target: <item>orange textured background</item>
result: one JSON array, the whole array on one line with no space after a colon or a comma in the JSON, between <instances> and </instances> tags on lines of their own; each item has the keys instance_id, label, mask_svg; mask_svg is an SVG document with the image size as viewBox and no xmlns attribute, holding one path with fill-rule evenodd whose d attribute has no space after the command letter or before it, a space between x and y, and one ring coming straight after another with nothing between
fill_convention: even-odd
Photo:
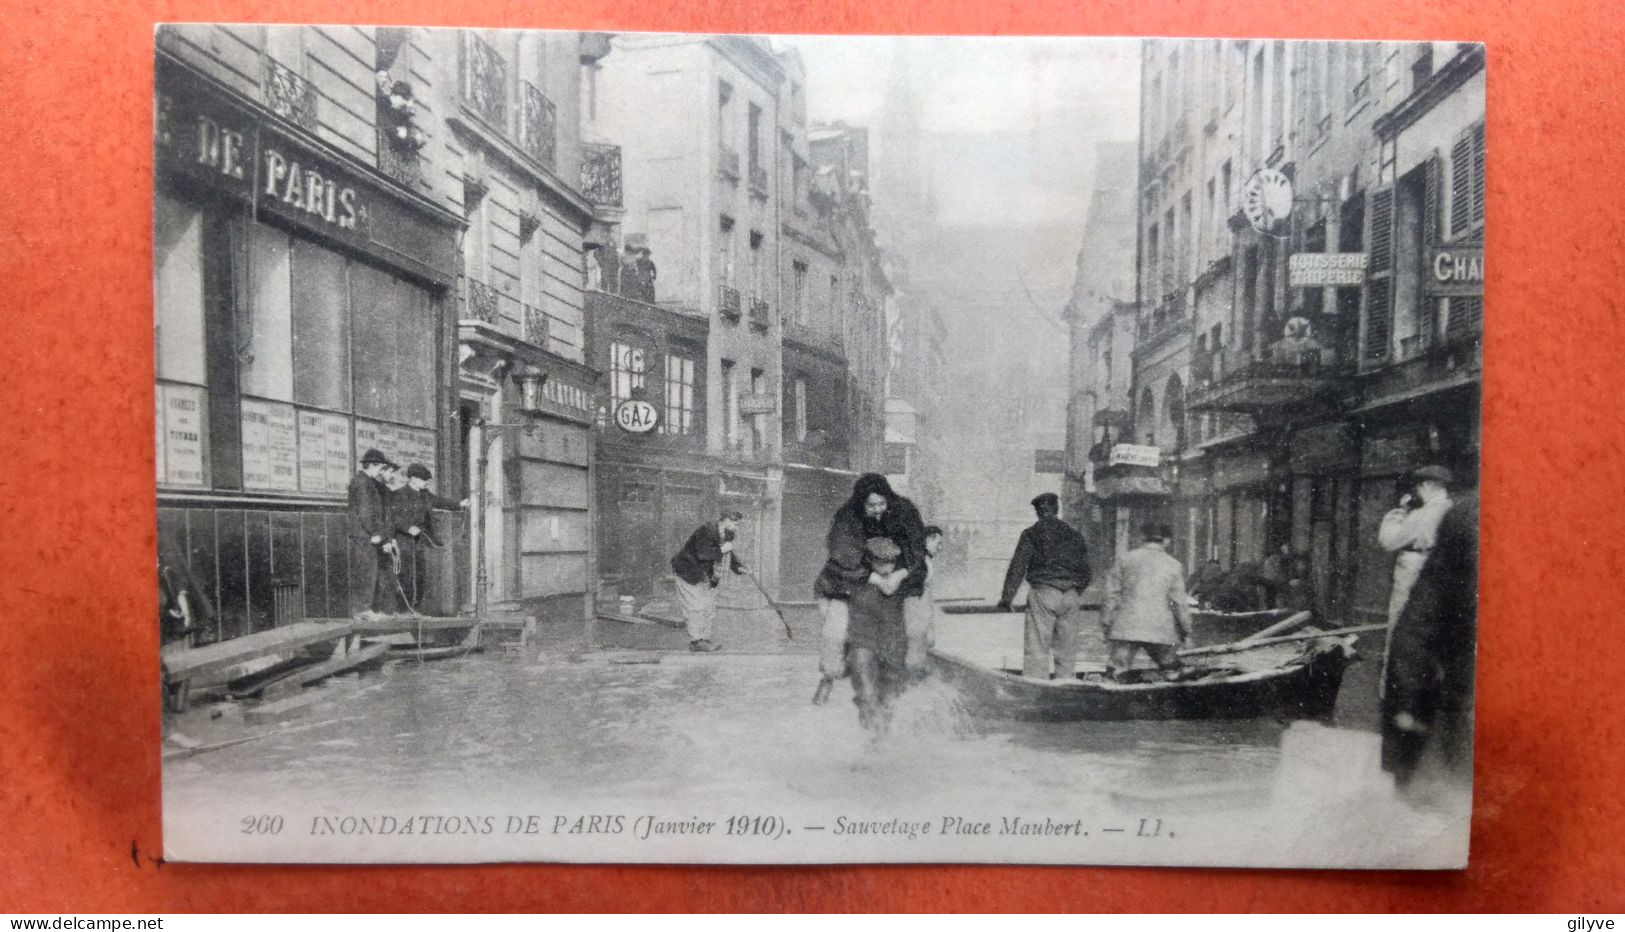
<instances>
[{"instance_id":1,"label":"orange textured background","mask_svg":"<svg viewBox=\"0 0 1625 932\"><path fill-rule=\"evenodd\" d=\"M1625 910L1625 786L1622 603L1625 470L1618 413L1625 374L1620 322L1625 242L1625 28L1609 4L1377 0L1293 2L1005 0L673 0L644 4L581 0L184 2L0 1L0 395L9 413L0 432L0 611L7 656L0 666L0 909L105 911L738 909L1303 910L1527 909L1560 912ZM150 269L152 23L171 20L348 21L601 29L861 33L1113 34L1485 40L1489 45L1489 246L1478 787L1470 870L1437 874L991 867L676 868L523 866L353 869L159 865L160 838L153 573L154 523Z\"/></svg>"}]
</instances>

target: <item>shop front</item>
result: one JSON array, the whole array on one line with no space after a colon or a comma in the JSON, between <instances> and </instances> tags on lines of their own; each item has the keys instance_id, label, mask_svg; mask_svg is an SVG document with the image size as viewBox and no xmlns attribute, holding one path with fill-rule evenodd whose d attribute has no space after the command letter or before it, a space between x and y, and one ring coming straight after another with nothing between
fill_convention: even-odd
<instances>
[{"instance_id":1,"label":"shop front","mask_svg":"<svg viewBox=\"0 0 1625 932\"><path fill-rule=\"evenodd\" d=\"M157 73L155 248L156 422L160 560L185 566L213 611L203 641L230 638L309 617L348 617L366 598L352 591L345 490L364 450L375 447L400 464L421 463L453 486L461 484L448 377L454 343L445 297L456 272L458 218L161 53ZM453 560L440 550L431 557L431 611L454 608ZM461 533L458 516L446 513L445 539Z\"/></svg>"}]
</instances>

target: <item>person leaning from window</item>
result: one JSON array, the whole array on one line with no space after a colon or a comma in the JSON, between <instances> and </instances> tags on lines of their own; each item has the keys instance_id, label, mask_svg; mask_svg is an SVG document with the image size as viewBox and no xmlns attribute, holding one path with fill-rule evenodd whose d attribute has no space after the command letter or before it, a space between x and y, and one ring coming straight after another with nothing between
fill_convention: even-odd
<instances>
[{"instance_id":1,"label":"person leaning from window","mask_svg":"<svg viewBox=\"0 0 1625 932\"><path fill-rule=\"evenodd\" d=\"M1058 518L1060 504L1057 494L1045 492L1030 501L1038 520L1022 532L1008 568L998 606L1008 612L1023 580L1030 586L1025 619L1023 675L1030 677L1070 679L1074 674L1083 591L1091 582L1087 545L1083 535Z\"/></svg>"},{"instance_id":2,"label":"person leaning from window","mask_svg":"<svg viewBox=\"0 0 1625 932\"><path fill-rule=\"evenodd\" d=\"M716 589L720 582L716 565L726 559L735 575L746 573L746 567L737 559L735 536L742 512L724 509L716 522L702 525L691 534L680 551L672 558L671 567L677 578L677 589L686 627L690 637L690 651L711 653L721 648L711 637L716 611Z\"/></svg>"}]
</instances>

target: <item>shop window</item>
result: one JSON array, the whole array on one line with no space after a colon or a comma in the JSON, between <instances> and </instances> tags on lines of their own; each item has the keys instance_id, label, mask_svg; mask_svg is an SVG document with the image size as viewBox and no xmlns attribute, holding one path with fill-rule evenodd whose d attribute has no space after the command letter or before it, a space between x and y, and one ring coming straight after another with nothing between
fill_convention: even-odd
<instances>
[{"instance_id":1,"label":"shop window","mask_svg":"<svg viewBox=\"0 0 1625 932\"><path fill-rule=\"evenodd\" d=\"M161 379L197 384L206 383L204 321L204 281L202 251L203 214L199 209L168 197L158 196L155 213L155 287L157 376Z\"/></svg>"},{"instance_id":2,"label":"shop window","mask_svg":"<svg viewBox=\"0 0 1625 932\"><path fill-rule=\"evenodd\" d=\"M423 292L377 269L353 263L350 273L354 351L355 414L366 418L425 426L432 425L434 371L432 321Z\"/></svg>"},{"instance_id":3,"label":"shop window","mask_svg":"<svg viewBox=\"0 0 1625 932\"><path fill-rule=\"evenodd\" d=\"M294 241L291 252L292 282L291 288L293 348L292 352L294 400L300 404L341 411L350 410L349 327L347 274L344 260L332 252L302 241Z\"/></svg>"},{"instance_id":4,"label":"shop window","mask_svg":"<svg viewBox=\"0 0 1625 932\"><path fill-rule=\"evenodd\" d=\"M242 394L260 398L285 402L293 400L291 245L289 235L274 228L256 224L249 227L248 240L247 298L242 312L247 338L239 354Z\"/></svg>"},{"instance_id":5,"label":"shop window","mask_svg":"<svg viewBox=\"0 0 1625 932\"><path fill-rule=\"evenodd\" d=\"M693 433L695 428L695 364L694 359L674 354L665 357L665 415L661 430L667 434L686 435Z\"/></svg>"},{"instance_id":6,"label":"shop window","mask_svg":"<svg viewBox=\"0 0 1625 932\"><path fill-rule=\"evenodd\" d=\"M724 439L727 446L731 448L738 444L739 434L737 397L738 390L735 361L724 359L720 362L722 397L722 408Z\"/></svg>"}]
</instances>

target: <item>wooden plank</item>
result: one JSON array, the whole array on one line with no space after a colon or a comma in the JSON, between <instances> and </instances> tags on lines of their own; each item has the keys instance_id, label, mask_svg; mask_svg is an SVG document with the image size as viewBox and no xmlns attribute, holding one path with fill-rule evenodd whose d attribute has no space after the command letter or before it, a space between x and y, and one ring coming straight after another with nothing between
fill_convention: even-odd
<instances>
[{"instance_id":1,"label":"wooden plank","mask_svg":"<svg viewBox=\"0 0 1625 932\"><path fill-rule=\"evenodd\" d=\"M1309 622L1312 617L1312 613L1308 611L1300 611L1283 620L1241 639L1237 644L1249 644L1296 629Z\"/></svg>"},{"instance_id":2,"label":"wooden plank","mask_svg":"<svg viewBox=\"0 0 1625 932\"><path fill-rule=\"evenodd\" d=\"M345 637L352 632L348 621L308 621L195 648L163 652L163 660L171 682L183 681L223 670L246 661Z\"/></svg>"},{"instance_id":3,"label":"wooden plank","mask_svg":"<svg viewBox=\"0 0 1625 932\"><path fill-rule=\"evenodd\" d=\"M382 659L391 650L388 644L369 644L345 653L337 653L328 660L291 672L286 676L266 684L261 691L267 701L297 693L306 686L327 678Z\"/></svg>"},{"instance_id":4,"label":"wooden plank","mask_svg":"<svg viewBox=\"0 0 1625 932\"><path fill-rule=\"evenodd\" d=\"M1327 631L1314 631L1250 641L1185 649L1178 651L1179 656L1188 656L1238 652L1271 645L1320 638L1330 638L1356 634L1387 630L1388 624L1381 623L1335 629Z\"/></svg>"},{"instance_id":5,"label":"wooden plank","mask_svg":"<svg viewBox=\"0 0 1625 932\"><path fill-rule=\"evenodd\" d=\"M349 622L352 632L362 635L373 635L466 629L476 624L476 620L468 616L431 616L391 615L371 620L353 619Z\"/></svg>"}]
</instances>

